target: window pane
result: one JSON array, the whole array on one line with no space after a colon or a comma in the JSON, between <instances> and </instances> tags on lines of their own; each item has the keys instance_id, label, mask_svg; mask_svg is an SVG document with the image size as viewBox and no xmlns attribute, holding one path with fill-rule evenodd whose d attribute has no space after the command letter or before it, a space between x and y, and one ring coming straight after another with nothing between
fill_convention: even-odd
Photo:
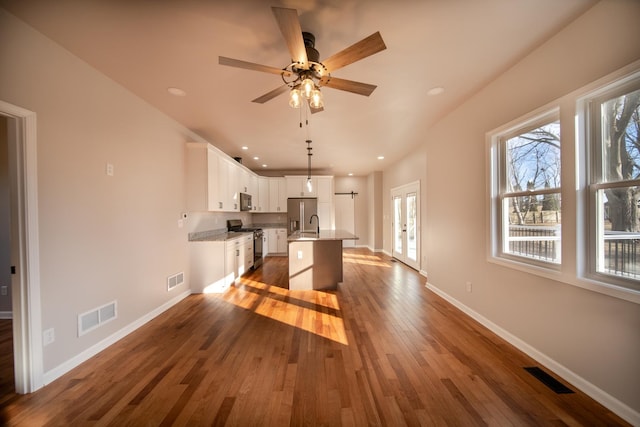
<instances>
[{"instance_id":1,"label":"window pane","mask_svg":"<svg viewBox=\"0 0 640 427\"><path fill-rule=\"evenodd\" d=\"M558 120L550 123L508 139L506 143L506 184L507 192L515 192L529 190L538 190L546 188L560 188L560 125Z\"/></svg>"},{"instance_id":2,"label":"window pane","mask_svg":"<svg viewBox=\"0 0 640 427\"><path fill-rule=\"evenodd\" d=\"M561 258L561 204L560 193L544 194L524 197L506 197L504 201L505 223L503 252L514 255L551 262L559 263Z\"/></svg>"},{"instance_id":3,"label":"window pane","mask_svg":"<svg viewBox=\"0 0 640 427\"><path fill-rule=\"evenodd\" d=\"M640 279L640 232L637 231L640 214L640 186L604 189L599 191L597 196L598 204L598 251L597 272Z\"/></svg>"},{"instance_id":4,"label":"window pane","mask_svg":"<svg viewBox=\"0 0 640 427\"><path fill-rule=\"evenodd\" d=\"M640 141L639 136L640 118L640 89L636 91L604 102L601 107L601 113L603 177L603 182L615 182L638 178L640 174Z\"/></svg>"}]
</instances>

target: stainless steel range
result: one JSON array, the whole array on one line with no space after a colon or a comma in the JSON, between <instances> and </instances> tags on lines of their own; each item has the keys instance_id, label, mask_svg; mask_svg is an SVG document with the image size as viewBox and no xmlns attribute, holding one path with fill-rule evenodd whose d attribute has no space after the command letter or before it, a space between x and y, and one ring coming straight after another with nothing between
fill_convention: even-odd
<instances>
[{"instance_id":1,"label":"stainless steel range","mask_svg":"<svg viewBox=\"0 0 640 427\"><path fill-rule=\"evenodd\" d=\"M263 259L263 229L258 227L243 227L242 220L238 219L227 220L227 227L228 231L233 232L253 232L254 246L254 264L252 268L254 270L258 268L262 265Z\"/></svg>"}]
</instances>

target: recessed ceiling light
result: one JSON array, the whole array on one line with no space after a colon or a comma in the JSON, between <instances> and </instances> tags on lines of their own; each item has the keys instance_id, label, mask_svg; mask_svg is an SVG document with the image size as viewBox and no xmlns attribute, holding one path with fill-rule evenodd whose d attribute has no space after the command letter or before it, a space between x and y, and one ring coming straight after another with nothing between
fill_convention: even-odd
<instances>
[{"instance_id":1,"label":"recessed ceiling light","mask_svg":"<svg viewBox=\"0 0 640 427\"><path fill-rule=\"evenodd\" d=\"M241 149L244 150L248 150L248 147L246 146L242 146Z\"/></svg>"},{"instance_id":2,"label":"recessed ceiling light","mask_svg":"<svg viewBox=\"0 0 640 427\"><path fill-rule=\"evenodd\" d=\"M348 173L348 176L353 176L353 173Z\"/></svg>"},{"instance_id":3,"label":"recessed ceiling light","mask_svg":"<svg viewBox=\"0 0 640 427\"><path fill-rule=\"evenodd\" d=\"M173 87L169 87L167 90L169 93L175 96L182 96L180 97L186 96L186 92L183 90L179 88Z\"/></svg>"},{"instance_id":4,"label":"recessed ceiling light","mask_svg":"<svg viewBox=\"0 0 640 427\"><path fill-rule=\"evenodd\" d=\"M432 96L438 95L443 93L444 92L444 88L442 87L434 87L427 91L427 95Z\"/></svg>"},{"instance_id":5,"label":"recessed ceiling light","mask_svg":"<svg viewBox=\"0 0 640 427\"><path fill-rule=\"evenodd\" d=\"M267 164L262 164L262 167L265 168L267 167Z\"/></svg>"},{"instance_id":6,"label":"recessed ceiling light","mask_svg":"<svg viewBox=\"0 0 640 427\"><path fill-rule=\"evenodd\" d=\"M378 156L377 158L378 160L382 160L386 157L382 156Z\"/></svg>"},{"instance_id":7,"label":"recessed ceiling light","mask_svg":"<svg viewBox=\"0 0 640 427\"><path fill-rule=\"evenodd\" d=\"M254 156L253 159L255 160L259 160L259 157L258 156Z\"/></svg>"}]
</instances>

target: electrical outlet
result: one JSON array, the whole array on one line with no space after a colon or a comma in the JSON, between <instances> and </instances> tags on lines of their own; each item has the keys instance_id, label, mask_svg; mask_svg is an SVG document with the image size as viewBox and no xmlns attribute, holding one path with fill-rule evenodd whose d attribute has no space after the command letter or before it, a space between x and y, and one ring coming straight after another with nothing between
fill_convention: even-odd
<instances>
[{"instance_id":1,"label":"electrical outlet","mask_svg":"<svg viewBox=\"0 0 640 427\"><path fill-rule=\"evenodd\" d=\"M43 346L47 346L55 341L55 333L54 328L50 328L48 329L43 331Z\"/></svg>"},{"instance_id":2,"label":"electrical outlet","mask_svg":"<svg viewBox=\"0 0 640 427\"><path fill-rule=\"evenodd\" d=\"M466 282L466 291L469 293L473 292L472 291L472 282L468 282L470 281Z\"/></svg>"},{"instance_id":3,"label":"electrical outlet","mask_svg":"<svg viewBox=\"0 0 640 427\"><path fill-rule=\"evenodd\" d=\"M184 220L183 219L179 219L178 222L178 228L183 228L184 224Z\"/></svg>"},{"instance_id":4,"label":"electrical outlet","mask_svg":"<svg viewBox=\"0 0 640 427\"><path fill-rule=\"evenodd\" d=\"M299 250L298 252L297 250L297 258L301 260L302 258L303 260L303 251Z\"/></svg>"},{"instance_id":5,"label":"electrical outlet","mask_svg":"<svg viewBox=\"0 0 640 427\"><path fill-rule=\"evenodd\" d=\"M8 294L8 287L6 286L1 286L0 289L0 295L5 296L9 295Z\"/></svg>"},{"instance_id":6,"label":"electrical outlet","mask_svg":"<svg viewBox=\"0 0 640 427\"><path fill-rule=\"evenodd\" d=\"M114 165L110 163L107 163L106 166L106 175L109 176L114 176Z\"/></svg>"}]
</instances>

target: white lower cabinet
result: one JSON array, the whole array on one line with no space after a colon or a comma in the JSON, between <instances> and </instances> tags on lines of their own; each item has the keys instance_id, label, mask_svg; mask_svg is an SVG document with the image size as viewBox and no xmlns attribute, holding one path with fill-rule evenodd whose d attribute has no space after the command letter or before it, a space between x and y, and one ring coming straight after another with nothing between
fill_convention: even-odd
<instances>
[{"instance_id":1,"label":"white lower cabinet","mask_svg":"<svg viewBox=\"0 0 640 427\"><path fill-rule=\"evenodd\" d=\"M288 250L287 231L285 228L280 228L276 229L266 229L265 231L267 236L268 252L269 255L286 255Z\"/></svg>"},{"instance_id":2,"label":"white lower cabinet","mask_svg":"<svg viewBox=\"0 0 640 427\"><path fill-rule=\"evenodd\" d=\"M247 235L225 241L224 272L225 282L227 286L233 284L237 278L238 278L248 271L253 265L253 234Z\"/></svg>"},{"instance_id":3,"label":"white lower cabinet","mask_svg":"<svg viewBox=\"0 0 640 427\"><path fill-rule=\"evenodd\" d=\"M225 242L221 241L199 241L197 242L190 242L190 272L189 277L191 290L195 293L219 293L224 291L229 285L225 279L225 265L219 261L225 258Z\"/></svg>"}]
</instances>

